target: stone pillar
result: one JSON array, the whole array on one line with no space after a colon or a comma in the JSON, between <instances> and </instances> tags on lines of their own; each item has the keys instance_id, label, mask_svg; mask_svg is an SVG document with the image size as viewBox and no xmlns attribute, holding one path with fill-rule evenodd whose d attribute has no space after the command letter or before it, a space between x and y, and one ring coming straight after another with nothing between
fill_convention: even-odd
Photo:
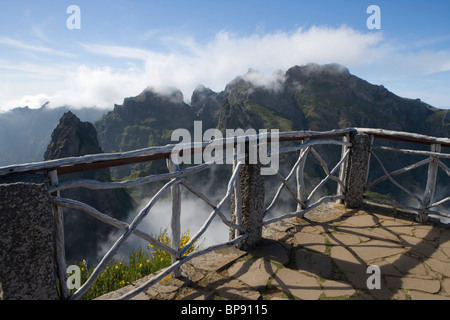
<instances>
[{"instance_id":1,"label":"stone pillar","mask_svg":"<svg viewBox=\"0 0 450 320\"><path fill-rule=\"evenodd\" d=\"M59 300L55 268L54 245L54 231L52 215L48 201L48 193L44 183L28 182L15 182L11 183L0 184L0 300Z\"/></svg>"},{"instance_id":2,"label":"stone pillar","mask_svg":"<svg viewBox=\"0 0 450 320\"><path fill-rule=\"evenodd\" d=\"M248 248L254 246L262 239L262 234L264 206L264 201L265 191L264 178L261 174L261 164L244 164L241 168L239 176L242 199L242 226L249 231L249 237L242 244ZM232 200L231 220L235 222L236 218L234 210L236 205L234 205L235 199L233 195ZM235 239L234 229L230 231L230 239Z\"/></svg>"},{"instance_id":3,"label":"stone pillar","mask_svg":"<svg viewBox=\"0 0 450 320\"><path fill-rule=\"evenodd\" d=\"M352 133L350 137L350 141L352 144L350 154L349 154L347 171L345 185L346 185L345 204L347 208L358 208L361 206L363 198L364 190L366 182L369 163L370 141L370 136L366 134Z\"/></svg>"}]
</instances>

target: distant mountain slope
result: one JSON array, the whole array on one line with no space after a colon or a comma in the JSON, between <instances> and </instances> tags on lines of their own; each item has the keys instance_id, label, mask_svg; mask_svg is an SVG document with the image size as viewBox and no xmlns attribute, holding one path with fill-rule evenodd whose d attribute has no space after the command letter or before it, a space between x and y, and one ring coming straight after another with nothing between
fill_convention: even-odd
<instances>
[{"instance_id":1,"label":"distant mountain slope","mask_svg":"<svg viewBox=\"0 0 450 320\"><path fill-rule=\"evenodd\" d=\"M53 130L58 124L59 120L65 112L69 111L69 107L50 108L45 105L38 109L31 109L27 107L14 109L8 112L0 113L0 166L41 161L51 138L51 134ZM93 122L100 118L106 111L93 108L77 109L77 114L82 120Z\"/></svg>"}]
</instances>

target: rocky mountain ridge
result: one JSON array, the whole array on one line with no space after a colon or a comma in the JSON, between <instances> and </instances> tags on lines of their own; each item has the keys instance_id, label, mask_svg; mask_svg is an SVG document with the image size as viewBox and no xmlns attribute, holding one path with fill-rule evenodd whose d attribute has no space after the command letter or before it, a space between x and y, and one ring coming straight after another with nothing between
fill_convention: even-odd
<instances>
[{"instance_id":1,"label":"rocky mountain ridge","mask_svg":"<svg viewBox=\"0 0 450 320\"><path fill-rule=\"evenodd\" d=\"M295 66L284 72L276 72L272 78L263 77L255 69L229 82L223 91L217 92L199 85L193 92L190 105L185 103L182 93L175 89L170 94L157 92L149 88L136 97L126 98L122 105L117 105L101 119L95 123L101 145L105 152L119 152L178 142L170 140L173 129L181 128L192 131L194 120L203 120L203 129L216 128L221 130L241 128L268 129L278 129L282 131L312 130L321 131L352 127L367 127L412 132L435 136L450 137L450 115L447 111L435 108L419 100L402 98L389 91L385 87L371 84L351 74L347 68L337 64L318 65L310 64L303 66ZM130 175L132 172L121 172L119 176Z\"/></svg>"}]
</instances>

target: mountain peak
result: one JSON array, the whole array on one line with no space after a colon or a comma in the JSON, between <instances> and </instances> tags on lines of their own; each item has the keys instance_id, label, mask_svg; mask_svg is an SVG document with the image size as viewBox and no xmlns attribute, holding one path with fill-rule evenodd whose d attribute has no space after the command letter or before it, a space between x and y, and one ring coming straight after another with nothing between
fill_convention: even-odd
<instances>
[{"instance_id":1,"label":"mountain peak","mask_svg":"<svg viewBox=\"0 0 450 320\"><path fill-rule=\"evenodd\" d=\"M89 154L97 154L103 152L98 143L97 137L97 133L93 125L89 122L83 122L74 114L70 111L67 111L61 118L58 126L53 130L51 141L44 156L45 160L55 159L67 157L83 156Z\"/></svg>"},{"instance_id":2,"label":"mountain peak","mask_svg":"<svg viewBox=\"0 0 450 320\"><path fill-rule=\"evenodd\" d=\"M303 66L295 66L289 69L286 73L287 78L299 79L312 78L320 78L324 79L328 78L337 79L345 79L350 77L351 75L348 68L342 65L335 63L321 65L314 63L310 63Z\"/></svg>"}]
</instances>

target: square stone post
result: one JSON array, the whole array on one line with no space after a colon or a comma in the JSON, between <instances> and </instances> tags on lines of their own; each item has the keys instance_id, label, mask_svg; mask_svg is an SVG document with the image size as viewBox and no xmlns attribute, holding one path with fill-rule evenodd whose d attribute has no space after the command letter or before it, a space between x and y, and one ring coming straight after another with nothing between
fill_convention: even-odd
<instances>
[{"instance_id":1,"label":"square stone post","mask_svg":"<svg viewBox=\"0 0 450 320\"><path fill-rule=\"evenodd\" d=\"M243 241L242 246L249 248L255 246L262 238L263 219L265 192L265 184L264 177L261 173L261 163L249 164L249 159L246 157L246 163L242 165L239 175L239 182L241 194L241 206L236 206L236 197L232 194L231 217L231 221L236 222L236 208L241 209L241 224L249 233L248 238ZM230 229L229 239L231 240L236 238L236 233L234 229Z\"/></svg>"},{"instance_id":2,"label":"square stone post","mask_svg":"<svg viewBox=\"0 0 450 320\"><path fill-rule=\"evenodd\" d=\"M352 145L348 160L347 172L345 181L346 189L345 197L344 201L347 208L359 208L362 204L369 166L370 145L371 141L370 136L366 134L352 132L350 136L350 141Z\"/></svg>"},{"instance_id":3,"label":"square stone post","mask_svg":"<svg viewBox=\"0 0 450 320\"><path fill-rule=\"evenodd\" d=\"M40 182L10 182L0 184L0 300L55 300L59 299L57 287L54 240L54 226L52 214L48 201L49 197L44 180Z\"/></svg>"}]
</instances>

